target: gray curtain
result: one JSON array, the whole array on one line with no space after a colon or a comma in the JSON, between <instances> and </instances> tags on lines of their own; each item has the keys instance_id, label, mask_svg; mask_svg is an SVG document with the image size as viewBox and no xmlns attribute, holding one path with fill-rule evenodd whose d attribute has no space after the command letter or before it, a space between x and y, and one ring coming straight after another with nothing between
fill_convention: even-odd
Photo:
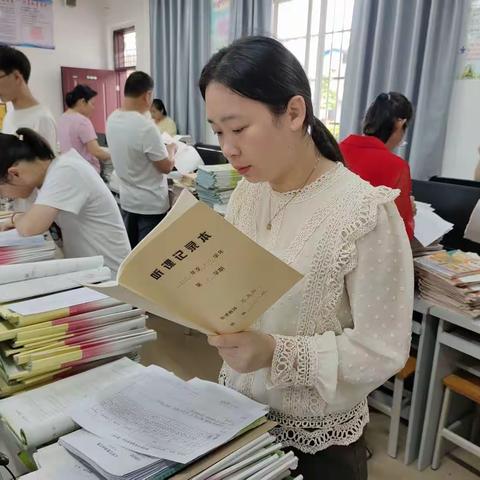
<instances>
[{"instance_id":1,"label":"gray curtain","mask_svg":"<svg viewBox=\"0 0 480 480\"><path fill-rule=\"evenodd\" d=\"M441 172L443 154L449 107L455 72L456 60L469 0L356 0L354 9L351 39L348 57L341 116L340 139L352 133L359 133L362 119L368 106L380 92L399 91L412 101L415 109L415 120L407 136L408 145L398 152L409 161L413 178L426 179Z\"/></svg>"},{"instance_id":2,"label":"gray curtain","mask_svg":"<svg viewBox=\"0 0 480 480\"><path fill-rule=\"evenodd\" d=\"M210 22L211 4L210 0L150 0L151 54L152 73L155 83L155 94L164 101L169 115L175 120L179 133L190 134L195 141L205 141L206 133L205 111L204 103L197 85L202 68L208 60L210 55Z\"/></svg>"},{"instance_id":3,"label":"gray curtain","mask_svg":"<svg viewBox=\"0 0 480 480\"><path fill-rule=\"evenodd\" d=\"M271 36L271 28L273 0L231 0L230 9L230 29L229 36L231 41L245 36L254 35L260 35Z\"/></svg>"}]
</instances>

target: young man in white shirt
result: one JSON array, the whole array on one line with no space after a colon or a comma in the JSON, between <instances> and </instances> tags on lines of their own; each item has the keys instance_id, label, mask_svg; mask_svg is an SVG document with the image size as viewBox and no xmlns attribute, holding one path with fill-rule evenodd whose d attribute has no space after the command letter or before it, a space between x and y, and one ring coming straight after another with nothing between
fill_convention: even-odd
<instances>
[{"instance_id":1,"label":"young man in white shirt","mask_svg":"<svg viewBox=\"0 0 480 480\"><path fill-rule=\"evenodd\" d=\"M54 153L57 149L57 138L55 121L50 111L36 100L29 89L28 83L31 71L31 65L25 54L18 50L6 45L0 45L0 100L5 103L12 102L3 121L1 132L7 134L15 134L19 128L30 128L42 136L47 141ZM0 197L7 198L16 198L12 205L16 211L25 211L33 204L36 194L35 190L28 195L19 189L8 185L2 185L0 189Z\"/></svg>"},{"instance_id":2,"label":"young man in white shirt","mask_svg":"<svg viewBox=\"0 0 480 480\"><path fill-rule=\"evenodd\" d=\"M4 102L11 102L14 109L9 109L3 121L2 133L13 134L20 128L30 128L38 133L47 140L53 151L57 151L57 138L55 121L50 111L36 100L32 94L28 85L31 69L30 61L21 51L5 45L0 45L0 99Z\"/></svg>"},{"instance_id":3,"label":"young man in white shirt","mask_svg":"<svg viewBox=\"0 0 480 480\"><path fill-rule=\"evenodd\" d=\"M167 175L174 167L173 155L175 151L175 145L165 145L156 126L146 115L150 108L152 100L153 79L144 72L136 71L127 78L124 90L125 99L123 107L110 115L107 122L107 140L114 168L119 179L120 193L120 203L125 224L132 248L136 246L164 217L170 207L168 194Z\"/></svg>"}]
</instances>

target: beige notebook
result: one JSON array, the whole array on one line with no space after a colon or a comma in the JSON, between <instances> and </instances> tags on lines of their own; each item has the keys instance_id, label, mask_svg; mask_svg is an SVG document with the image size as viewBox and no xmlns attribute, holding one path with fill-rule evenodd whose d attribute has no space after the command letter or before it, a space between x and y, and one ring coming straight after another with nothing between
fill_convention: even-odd
<instances>
[{"instance_id":1,"label":"beige notebook","mask_svg":"<svg viewBox=\"0 0 480 480\"><path fill-rule=\"evenodd\" d=\"M87 285L92 289L138 307L187 327L192 328L207 334L240 332L245 330L301 279L302 275L257 244L188 192L184 191L168 215L131 253L120 266L116 281L95 285Z\"/></svg>"}]
</instances>

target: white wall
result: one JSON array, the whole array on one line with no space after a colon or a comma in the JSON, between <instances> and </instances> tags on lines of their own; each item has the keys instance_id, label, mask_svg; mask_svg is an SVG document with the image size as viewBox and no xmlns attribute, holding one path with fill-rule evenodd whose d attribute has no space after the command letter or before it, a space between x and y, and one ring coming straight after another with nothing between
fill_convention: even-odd
<instances>
[{"instance_id":1,"label":"white wall","mask_svg":"<svg viewBox=\"0 0 480 480\"><path fill-rule=\"evenodd\" d=\"M108 55L107 56L108 68L112 70L114 66L113 53L113 31L123 28L134 26L136 32L137 54L137 69L150 74L151 70L150 49L149 0L105 0L106 8L105 29L104 29Z\"/></svg>"},{"instance_id":2,"label":"white wall","mask_svg":"<svg viewBox=\"0 0 480 480\"><path fill-rule=\"evenodd\" d=\"M477 149L480 144L480 123L479 119L480 105L480 80L466 80L456 80L454 86L449 114L447 133L443 161L442 176L466 179L473 179L473 173L479 159L479 155Z\"/></svg>"},{"instance_id":3,"label":"white wall","mask_svg":"<svg viewBox=\"0 0 480 480\"><path fill-rule=\"evenodd\" d=\"M28 57L32 66L32 72L29 84L34 96L42 103L49 107L55 117L59 117L63 110L61 80L60 67L64 66L84 68L98 68L102 69L107 67L106 42L104 31L105 19L105 6L103 0L79 0L76 7L66 7L63 0L54 0L54 30L55 50L32 48L20 48Z\"/></svg>"}]
</instances>

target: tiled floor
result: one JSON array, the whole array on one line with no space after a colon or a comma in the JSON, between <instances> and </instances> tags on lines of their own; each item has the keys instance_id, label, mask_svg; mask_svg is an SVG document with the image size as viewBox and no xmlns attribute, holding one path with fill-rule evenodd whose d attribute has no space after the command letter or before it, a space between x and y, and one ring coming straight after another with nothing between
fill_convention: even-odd
<instances>
[{"instance_id":1,"label":"tiled floor","mask_svg":"<svg viewBox=\"0 0 480 480\"><path fill-rule=\"evenodd\" d=\"M147 365L154 363L174 372L181 377L187 379L197 376L204 379L215 380L217 376L221 363L216 351L208 345L204 336L194 332L189 335L185 334L186 330L172 323L158 319L150 319L150 326L158 331L158 340L145 346L142 351L142 362ZM423 472L419 472L414 465L406 466L402 463L403 451L400 450L398 459L391 459L386 452L388 429L388 418L378 413L372 413L367 433L367 443L374 453L373 457L369 462L369 480L478 480L480 477L471 472L448 457L443 460L441 467L438 471L428 469ZM455 454L473 464L480 472L480 462L468 457L464 453L457 450ZM405 428L401 433L403 437L400 445L404 444Z\"/></svg>"}]
</instances>

